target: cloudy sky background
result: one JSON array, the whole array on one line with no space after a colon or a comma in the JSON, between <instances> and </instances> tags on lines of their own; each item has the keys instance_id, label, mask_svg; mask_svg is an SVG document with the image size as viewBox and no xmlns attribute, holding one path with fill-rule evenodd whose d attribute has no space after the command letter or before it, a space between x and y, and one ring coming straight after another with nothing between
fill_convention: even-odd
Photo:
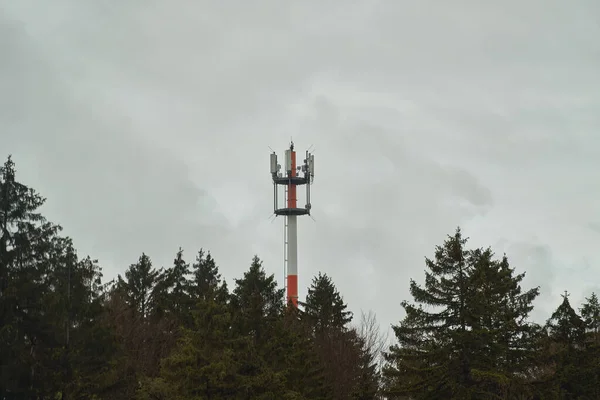
<instances>
[{"instance_id":1,"label":"cloudy sky background","mask_svg":"<svg viewBox=\"0 0 600 400\"><path fill-rule=\"evenodd\" d=\"M0 0L0 157L13 153L21 178L48 198L46 214L73 236L81 253L99 258L109 278L121 273L145 250L158 266L170 264L178 247L183 246L190 261L200 247L211 250L226 278L240 277L256 252L269 272L282 279L283 220L271 223L272 189L269 173L269 145L282 155L292 136L299 151L315 145L316 175L312 196L314 221L303 217L299 224L299 261L301 296L318 270L331 275L353 311L374 310L384 327L403 317L399 302L407 297L409 278L423 279L424 259L460 224L474 247L491 245L500 254L506 251L517 271L527 271L526 286L542 286L535 319L544 320L560 301L559 294L568 289L576 303L600 287L600 202L600 3L594 0L392 1L186 1Z\"/></svg>"}]
</instances>

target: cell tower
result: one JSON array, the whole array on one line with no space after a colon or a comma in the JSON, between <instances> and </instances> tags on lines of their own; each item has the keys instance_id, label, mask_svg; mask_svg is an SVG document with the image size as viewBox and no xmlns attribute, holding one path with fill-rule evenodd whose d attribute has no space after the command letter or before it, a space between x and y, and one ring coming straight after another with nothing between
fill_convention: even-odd
<instances>
[{"instance_id":1,"label":"cell tower","mask_svg":"<svg viewBox=\"0 0 600 400\"><path fill-rule=\"evenodd\" d=\"M307 150L303 165L298 166L293 141L285 154L285 176L280 171L282 166L278 164L277 155L274 151L270 157L270 166L274 187L274 215L285 217L284 232L284 268L285 284L287 291L287 303L291 302L295 308L298 304L298 256L297 233L297 216L310 215L311 206L310 199L310 187L314 178L314 156ZM297 207L297 187L301 185L306 185L306 204L304 208ZM285 185L285 207L279 209L278 200L278 185Z\"/></svg>"}]
</instances>

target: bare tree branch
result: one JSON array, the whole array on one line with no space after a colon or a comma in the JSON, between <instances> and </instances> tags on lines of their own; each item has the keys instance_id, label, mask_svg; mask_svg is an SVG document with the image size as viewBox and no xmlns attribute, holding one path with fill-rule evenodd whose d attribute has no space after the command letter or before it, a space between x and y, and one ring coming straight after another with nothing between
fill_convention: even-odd
<instances>
[{"instance_id":1,"label":"bare tree branch","mask_svg":"<svg viewBox=\"0 0 600 400\"><path fill-rule=\"evenodd\" d=\"M357 330L360 336L364 340L366 350L372 355L379 369L381 367L384 361L383 355L389 346L389 331L384 333L381 331L381 327L377 321L376 314L371 310L367 313L361 310L361 315L358 329Z\"/></svg>"}]
</instances>

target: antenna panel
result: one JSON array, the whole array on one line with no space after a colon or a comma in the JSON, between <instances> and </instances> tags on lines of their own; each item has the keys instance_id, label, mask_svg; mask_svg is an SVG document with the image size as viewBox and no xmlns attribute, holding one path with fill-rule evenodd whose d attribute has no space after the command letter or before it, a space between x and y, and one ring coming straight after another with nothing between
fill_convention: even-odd
<instances>
[{"instance_id":1,"label":"antenna panel","mask_svg":"<svg viewBox=\"0 0 600 400\"><path fill-rule=\"evenodd\" d=\"M271 174L274 174L278 172L277 155L275 152L270 155L270 170Z\"/></svg>"},{"instance_id":2,"label":"antenna panel","mask_svg":"<svg viewBox=\"0 0 600 400\"><path fill-rule=\"evenodd\" d=\"M285 153L285 171L290 172L291 172L292 166L292 154L291 150L287 149Z\"/></svg>"}]
</instances>

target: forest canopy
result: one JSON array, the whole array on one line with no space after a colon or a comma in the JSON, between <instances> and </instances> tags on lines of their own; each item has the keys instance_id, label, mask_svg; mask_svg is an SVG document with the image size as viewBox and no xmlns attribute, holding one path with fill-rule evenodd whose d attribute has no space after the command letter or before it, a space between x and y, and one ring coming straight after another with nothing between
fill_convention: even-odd
<instances>
[{"instance_id":1,"label":"forest canopy","mask_svg":"<svg viewBox=\"0 0 600 400\"><path fill-rule=\"evenodd\" d=\"M78 254L74 240L62 234L61 227L45 218L40 210L46 199L20 180L11 157L0 168L0 400L17 399L148 399L296 399L600 399L600 302L593 292L578 307L571 304L566 291L545 324L534 323L529 317L541 289L522 287L524 273L517 273L506 255L499 256L490 248L471 248L459 227L425 260L426 274L406 282L412 296L401 303L390 347L372 312L354 316L330 276L322 272L313 278L308 293L298 309L285 303L285 293L257 256L249 257L249 268L228 287L211 252L201 248L191 254L181 249L174 251L172 265L154 266L151 255L144 253L113 280L105 281L98 260Z\"/></svg>"}]
</instances>

